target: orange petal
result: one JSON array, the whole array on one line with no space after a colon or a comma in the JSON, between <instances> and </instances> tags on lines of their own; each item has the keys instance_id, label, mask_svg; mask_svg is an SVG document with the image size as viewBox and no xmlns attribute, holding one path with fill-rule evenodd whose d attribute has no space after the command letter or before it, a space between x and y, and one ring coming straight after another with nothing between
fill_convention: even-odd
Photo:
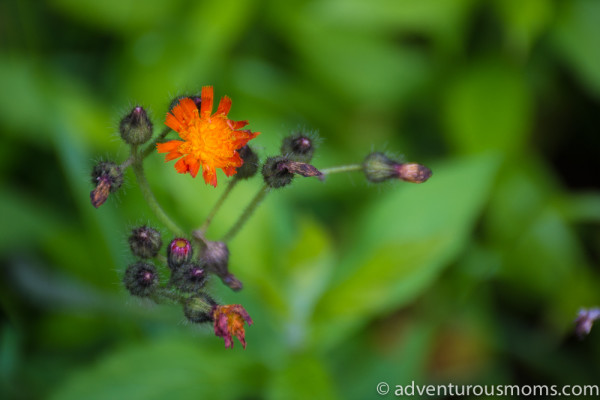
<instances>
[{"instance_id":1,"label":"orange petal","mask_svg":"<svg viewBox=\"0 0 600 400\"><path fill-rule=\"evenodd\" d=\"M221 114L225 116L227 115L230 110L232 102L230 98L228 96L224 96L220 101L219 105L215 114L219 115Z\"/></svg>"},{"instance_id":2,"label":"orange petal","mask_svg":"<svg viewBox=\"0 0 600 400\"><path fill-rule=\"evenodd\" d=\"M237 121L227 120L227 123L229 127L233 130L237 130L242 128L247 125L248 125L248 121L247 120L241 121Z\"/></svg>"},{"instance_id":3,"label":"orange petal","mask_svg":"<svg viewBox=\"0 0 600 400\"><path fill-rule=\"evenodd\" d=\"M188 170L193 178L195 178L199 170L200 166L199 161L190 156L186 156L185 159L188 166Z\"/></svg>"},{"instance_id":4,"label":"orange petal","mask_svg":"<svg viewBox=\"0 0 600 400\"><path fill-rule=\"evenodd\" d=\"M182 156L183 154L176 151L172 151L174 152L169 152L165 157L165 162L167 162L178 158Z\"/></svg>"},{"instance_id":5,"label":"orange petal","mask_svg":"<svg viewBox=\"0 0 600 400\"><path fill-rule=\"evenodd\" d=\"M212 111L213 105L213 100L214 94L212 86L203 86L201 93L201 116L204 117L208 113L209 116Z\"/></svg>"},{"instance_id":6,"label":"orange petal","mask_svg":"<svg viewBox=\"0 0 600 400\"><path fill-rule=\"evenodd\" d=\"M260 132L252 132L248 130L242 130L240 131L234 131L234 138L232 142L233 145L235 149L238 149L242 147L248 143L248 141L254 138L260 134Z\"/></svg>"},{"instance_id":7,"label":"orange petal","mask_svg":"<svg viewBox=\"0 0 600 400\"><path fill-rule=\"evenodd\" d=\"M214 187L218 186L217 185L217 179L216 170L211 166L205 164L201 167L203 167L203 177L206 183L211 185Z\"/></svg>"},{"instance_id":8,"label":"orange petal","mask_svg":"<svg viewBox=\"0 0 600 400\"><path fill-rule=\"evenodd\" d=\"M195 102L190 98L182 98L167 116L165 124L179 133L188 131L191 126L195 124L195 122L199 117L198 111Z\"/></svg>"},{"instance_id":9,"label":"orange petal","mask_svg":"<svg viewBox=\"0 0 600 400\"><path fill-rule=\"evenodd\" d=\"M185 163L185 158L182 158L176 162L175 165L175 169L180 173L186 173L188 170L188 166L186 162Z\"/></svg>"},{"instance_id":10,"label":"orange petal","mask_svg":"<svg viewBox=\"0 0 600 400\"><path fill-rule=\"evenodd\" d=\"M157 152L160 153L165 153L175 151L179 148L180 145L184 143L183 141L173 140L170 141L162 143L157 143Z\"/></svg>"},{"instance_id":11,"label":"orange petal","mask_svg":"<svg viewBox=\"0 0 600 400\"><path fill-rule=\"evenodd\" d=\"M236 168L233 166L228 166L230 167L226 167L222 168L222 169L226 175L227 176L229 177L236 174L237 172Z\"/></svg>"}]
</instances>

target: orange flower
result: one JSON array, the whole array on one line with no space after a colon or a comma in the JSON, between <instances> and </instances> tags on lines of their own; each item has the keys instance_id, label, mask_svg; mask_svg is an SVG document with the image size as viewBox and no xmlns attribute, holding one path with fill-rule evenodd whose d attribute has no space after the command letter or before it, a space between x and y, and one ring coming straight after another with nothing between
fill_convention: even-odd
<instances>
[{"instance_id":1,"label":"orange flower","mask_svg":"<svg viewBox=\"0 0 600 400\"><path fill-rule=\"evenodd\" d=\"M238 304L233 305L215 306L214 305L213 310L214 328L216 336L223 337L225 341L225 348L233 348L233 335L235 335L242 344L245 350L246 346L244 322L248 323L248 325L252 325L252 320L244 308Z\"/></svg>"},{"instance_id":2,"label":"orange flower","mask_svg":"<svg viewBox=\"0 0 600 400\"><path fill-rule=\"evenodd\" d=\"M243 165L243 161L237 150L246 145L248 141L255 137L260 133L241 129L249 123L245 121L233 121L227 118L231 105L231 99L226 96L221 99L215 114L211 115L213 107L213 86L202 87L200 111L192 99L188 98L182 98L167 116L165 124L177 132L183 141L175 140L157 144L158 153L166 153L165 162L181 157L175 164L175 169L180 173L189 172L194 178L202 165L203 177L206 183L216 187L217 183L216 169L221 168L228 177L237 173L236 169Z\"/></svg>"}]
</instances>

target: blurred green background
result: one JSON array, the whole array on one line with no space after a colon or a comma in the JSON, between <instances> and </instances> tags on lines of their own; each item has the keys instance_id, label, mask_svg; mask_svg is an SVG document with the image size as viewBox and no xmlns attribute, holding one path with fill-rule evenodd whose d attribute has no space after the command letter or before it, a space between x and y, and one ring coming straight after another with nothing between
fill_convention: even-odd
<instances>
[{"instance_id":1,"label":"blurred green background","mask_svg":"<svg viewBox=\"0 0 600 400\"><path fill-rule=\"evenodd\" d=\"M598 384L600 373L600 326L581 342L572 337L573 321L579 308L600 305L600 132L600 2L595 0L561 1L529 0L293 0L151 1L13 0L0 3L0 303L0 397L70 399L377 399L376 383L403 384ZM179 307L153 305L130 297L120 283L123 270L133 259L126 244L129 229L143 223L158 224L145 204L129 170L125 187L98 210L91 207L89 173L96 160L124 160L128 154L117 133L118 120L137 103L149 108L158 128L174 95L198 92L203 85L214 85L216 97L233 97L232 120L249 119L251 129L263 133L252 142L262 158L277 153L282 137L295 128L318 129L323 140L313 163L319 168L361 161L370 150L387 151L430 166L435 174L425 185L400 183L369 185L359 173L331 176L325 184L314 179L297 179L292 186L271 194L231 246L231 270L246 284L243 291L235 294L214 279L212 291L221 303L243 303L256 323L247 329L248 349L226 350L211 328L187 324ZM217 190L181 174L156 154L146 161L149 179L162 205L188 230L198 226L226 184L221 172ZM208 233L215 240L226 231L261 184L258 177L238 185Z\"/></svg>"}]
</instances>

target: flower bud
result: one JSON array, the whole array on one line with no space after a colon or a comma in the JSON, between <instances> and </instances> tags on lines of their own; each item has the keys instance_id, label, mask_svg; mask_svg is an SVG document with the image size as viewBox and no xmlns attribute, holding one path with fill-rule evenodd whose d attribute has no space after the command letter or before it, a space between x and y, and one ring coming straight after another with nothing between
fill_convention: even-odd
<instances>
[{"instance_id":1,"label":"flower bud","mask_svg":"<svg viewBox=\"0 0 600 400\"><path fill-rule=\"evenodd\" d=\"M205 246L201 260L206 269L220 277L223 283L235 291L239 291L243 288L243 284L228 270L229 252L227 245L223 242L209 241L205 241L206 248Z\"/></svg>"},{"instance_id":2,"label":"flower bud","mask_svg":"<svg viewBox=\"0 0 600 400\"><path fill-rule=\"evenodd\" d=\"M151 295L158 285L158 274L154 265L144 262L137 262L137 263L130 265L126 270L123 280L125 286L132 295L140 297L147 297Z\"/></svg>"},{"instance_id":3,"label":"flower bud","mask_svg":"<svg viewBox=\"0 0 600 400\"><path fill-rule=\"evenodd\" d=\"M171 270L175 270L184 264L190 261L192 257L193 253L193 249L190 243L187 239L183 238L176 238L172 240L167 248L168 265Z\"/></svg>"},{"instance_id":4,"label":"flower bud","mask_svg":"<svg viewBox=\"0 0 600 400\"><path fill-rule=\"evenodd\" d=\"M185 302L184 307L184 314L189 321L195 323L201 323L208 322L213 320L213 307L218 304L210 297L206 295L200 295L191 297Z\"/></svg>"},{"instance_id":5,"label":"flower bud","mask_svg":"<svg viewBox=\"0 0 600 400\"><path fill-rule=\"evenodd\" d=\"M314 139L302 132L299 132L284 138L281 148L281 153L286 156L295 161L306 162L310 162L314 154L315 148Z\"/></svg>"},{"instance_id":6,"label":"flower bud","mask_svg":"<svg viewBox=\"0 0 600 400\"><path fill-rule=\"evenodd\" d=\"M234 179L247 179L255 175L258 170L259 161L258 157L254 151L247 145L237 150L240 156L244 162L241 167L237 168L237 172Z\"/></svg>"},{"instance_id":7,"label":"flower bud","mask_svg":"<svg viewBox=\"0 0 600 400\"><path fill-rule=\"evenodd\" d=\"M133 230L128 240L130 245L131 250L134 255L141 258L151 258L157 255L162 245L162 241L160 233L155 229L146 226L142 226Z\"/></svg>"},{"instance_id":8,"label":"flower bud","mask_svg":"<svg viewBox=\"0 0 600 400\"><path fill-rule=\"evenodd\" d=\"M600 319L600 308L588 309L590 310L582 309L580 310L577 317L575 321L575 332L578 337L582 339L589 334L592 328L594 321Z\"/></svg>"},{"instance_id":9,"label":"flower bud","mask_svg":"<svg viewBox=\"0 0 600 400\"><path fill-rule=\"evenodd\" d=\"M370 182L377 183L386 181L392 179L400 179L408 182L417 183L422 183L426 181L431 177L432 173L430 169L422 165L415 163L400 163L392 160L382 153L375 152L368 155L363 163L363 171L366 177Z\"/></svg>"},{"instance_id":10,"label":"flower bud","mask_svg":"<svg viewBox=\"0 0 600 400\"><path fill-rule=\"evenodd\" d=\"M153 131L153 126L145 110L140 106L135 106L132 111L121 120L119 128L122 139L127 143L131 145L137 145L145 143L151 138Z\"/></svg>"},{"instance_id":11,"label":"flower bud","mask_svg":"<svg viewBox=\"0 0 600 400\"><path fill-rule=\"evenodd\" d=\"M272 188L278 188L286 186L293 180L294 174L281 166L290 161L287 157L283 156L268 157L262 168L262 172L265 183Z\"/></svg>"},{"instance_id":12,"label":"flower bud","mask_svg":"<svg viewBox=\"0 0 600 400\"><path fill-rule=\"evenodd\" d=\"M172 271L171 280L171 284L184 292L197 292L204 287L207 279L207 275L203 267L197 263L187 263Z\"/></svg>"},{"instance_id":13,"label":"flower bud","mask_svg":"<svg viewBox=\"0 0 600 400\"><path fill-rule=\"evenodd\" d=\"M123 182L123 175L119 166L113 162L100 162L94 166L91 176L92 176L92 183L97 186L90 194L92 205L97 208L106 201L110 193L113 193L119 189Z\"/></svg>"}]
</instances>

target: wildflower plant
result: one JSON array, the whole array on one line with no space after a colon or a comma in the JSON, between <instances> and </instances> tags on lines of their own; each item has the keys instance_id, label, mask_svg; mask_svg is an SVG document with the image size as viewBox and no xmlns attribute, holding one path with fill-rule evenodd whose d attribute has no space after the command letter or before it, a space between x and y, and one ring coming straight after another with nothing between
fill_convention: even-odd
<instances>
[{"instance_id":1,"label":"wildflower plant","mask_svg":"<svg viewBox=\"0 0 600 400\"><path fill-rule=\"evenodd\" d=\"M318 168L310 163L316 150L317 135L313 132L296 131L284 138L279 153L269 156L262 162L248 143L260 134L247 129L248 121L234 121L227 118L233 101L228 97L222 97L213 114L214 92L212 86L204 86L199 96L180 96L173 101L166 115L165 128L155 137L154 126L143 107L137 106L121 119L119 127L121 138L130 148L130 156L120 164L113 161L100 162L92 168L92 182L95 187L90 194L92 205L97 208L106 202L109 196L121 187L125 170L131 168L148 207L171 233L172 237L164 239L155 227L139 226L131 231L128 240L131 252L138 260L126 268L122 279L125 287L132 296L147 298L157 303L176 303L182 306L185 317L192 323L213 323L215 335L224 338L226 348L233 348L235 336L246 348L245 326L254 323L247 310L241 304L221 305L207 292L206 284L211 275L216 275L223 283L234 291L242 290L243 284L229 269L229 243L241 229L268 193L290 185L297 175L325 180L328 175L360 171L369 182L376 183L393 180L422 183L431 178L431 170L421 164L398 162L380 152L369 153L362 163L326 168ZM201 171L204 183L214 187L218 186L217 170L221 169L229 180L226 188L209 213L201 226L190 232L185 232L174 222L157 201L146 178L143 162L154 153L164 153L166 163L176 160L174 167L177 173L188 174L193 178ZM254 178L260 170L263 182L256 195L250 201L238 219L220 239L214 240L206 236L207 229L223 203L231 194L239 181ZM168 271L169 279L161 283L159 268ZM173 132L177 133L178 139L167 140L167 136ZM190 184L198 184L196 179L190 179Z\"/></svg>"}]
</instances>

